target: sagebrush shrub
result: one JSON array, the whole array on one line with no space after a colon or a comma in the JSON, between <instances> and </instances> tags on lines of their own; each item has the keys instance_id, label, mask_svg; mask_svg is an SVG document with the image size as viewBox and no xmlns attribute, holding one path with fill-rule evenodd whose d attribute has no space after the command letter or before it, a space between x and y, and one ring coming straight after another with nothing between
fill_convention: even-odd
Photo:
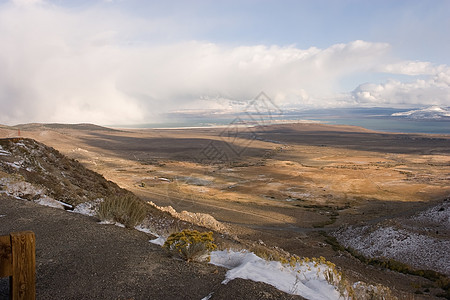
<instances>
[{"instance_id":1,"label":"sagebrush shrub","mask_svg":"<svg viewBox=\"0 0 450 300\"><path fill-rule=\"evenodd\" d=\"M180 232L172 233L167 239L163 247L169 251L172 255L177 256L187 261L209 261L210 257L209 255L211 251L217 249L217 245L214 243L213 232L200 232L196 230L191 230L185 229Z\"/></svg>"},{"instance_id":2,"label":"sagebrush shrub","mask_svg":"<svg viewBox=\"0 0 450 300\"><path fill-rule=\"evenodd\" d=\"M120 223L124 225L128 228L134 228L138 224L143 221L147 214L147 205L143 202L130 193L125 195L118 195L112 196L106 199L98 206L97 211L97 215L101 220L108 221L112 221Z\"/></svg>"}]
</instances>

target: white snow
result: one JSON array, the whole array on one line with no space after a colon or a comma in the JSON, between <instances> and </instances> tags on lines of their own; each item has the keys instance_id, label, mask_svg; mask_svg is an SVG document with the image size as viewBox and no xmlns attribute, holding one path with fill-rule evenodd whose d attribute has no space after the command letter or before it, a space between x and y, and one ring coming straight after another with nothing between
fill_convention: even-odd
<instances>
[{"instance_id":1,"label":"white snow","mask_svg":"<svg viewBox=\"0 0 450 300\"><path fill-rule=\"evenodd\" d=\"M328 265L323 264L311 261L301 263L297 263L293 266L276 261L267 261L259 257L253 253L245 250L240 251L224 250L222 251L212 251L210 255L210 263L214 265L224 267L228 269L225 279L222 283L225 284L234 279L239 278L267 283L284 292L295 295L299 295L307 299L314 300L325 300L347 298L340 294L336 286L329 283L325 278L325 273L329 271L333 272ZM166 239L160 236L148 242L163 246ZM212 293L202 299L209 299L212 295ZM139 230L146 232L144 228Z\"/></svg>"},{"instance_id":2,"label":"white snow","mask_svg":"<svg viewBox=\"0 0 450 300\"><path fill-rule=\"evenodd\" d=\"M212 292L205 297L200 300L208 300L213 296L214 292Z\"/></svg>"},{"instance_id":3,"label":"white snow","mask_svg":"<svg viewBox=\"0 0 450 300\"><path fill-rule=\"evenodd\" d=\"M18 181L12 178L0 178L0 184L4 185L6 194L15 198L23 200L24 195L31 195L35 200L32 201L38 204L55 208L63 209L64 206L70 206L65 203L54 199L46 195L43 189L32 184L28 182L22 181Z\"/></svg>"},{"instance_id":4,"label":"white snow","mask_svg":"<svg viewBox=\"0 0 450 300\"><path fill-rule=\"evenodd\" d=\"M9 163L11 162L5 162L6 164L17 169L21 168L21 164L20 166L19 162Z\"/></svg>"},{"instance_id":5,"label":"white snow","mask_svg":"<svg viewBox=\"0 0 450 300\"><path fill-rule=\"evenodd\" d=\"M63 206L63 207L72 208L73 206L64 202L58 200L54 200L57 202Z\"/></svg>"},{"instance_id":6,"label":"white snow","mask_svg":"<svg viewBox=\"0 0 450 300\"><path fill-rule=\"evenodd\" d=\"M156 237L156 234L152 233L154 232L149 229L149 228L144 226L143 224L140 224L136 226L135 225L135 229L142 232L149 234L155 235Z\"/></svg>"},{"instance_id":7,"label":"white snow","mask_svg":"<svg viewBox=\"0 0 450 300\"><path fill-rule=\"evenodd\" d=\"M407 264L419 269L430 269L450 275L450 239L447 237L450 229L450 201L444 201L412 216L387 221L373 225L359 226L351 226L338 230L333 234L343 246L353 248L362 254L369 257L384 258L391 258Z\"/></svg>"},{"instance_id":8,"label":"white snow","mask_svg":"<svg viewBox=\"0 0 450 300\"><path fill-rule=\"evenodd\" d=\"M99 221L98 224L103 225L114 225L115 223L115 222L108 220L101 220L103 221Z\"/></svg>"},{"instance_id":9,"label":"white snow","mask_svg":"<svg viewBox=\"0 0 450 300\"><path fill-rule=\"evenodd\" d=\"M44 190L38 187L37 187L30 183L23 181L18 181L14 179L5 177L4 178L0 178L0 184L4 185L6 193L11 196L20 198L22 196L28 194L35 196L36 195L40 195L44 194Z\"/></svg>"},{"instance_id":10,"label":"white snow","mask_svg":"<svg viewBox=\"0 0 450 300\"><path fill-rule=\"evenodd\" d=\"M152 240L149 240L149 242L160 246L163 246L166 240L165 238L160 236L160 237L157 238Z\"/></svg>"},{"instance_id":11,"label":"white snow","mask_svg":"<svg viewBox=\"0 0 450 300\"><path fill-rule=\"evenodd\" d=\"M95 216L96 214L96 209L100 203L104 201L104 199L102 198L98 198L93 201L90 201L82 203L77 205L72 212L77 213L88 216Z\"/></svg>"},{"instance_id":12,"label":"white snow","mask_svg":"<svg viewBox=\"0 0 450 300\"><path fill-rule=\"evenodd\" d=\"M225 251L215 251L211 252L211 264L224 267L230 269L226 275L226 279L222 282L225 284L236 278L248 279L259 282L264 282L273 286L280 290L290 294L299 295L308 299L314 300L339 299L340 295L336 287L327 282L323 273L328 270L328 266L311 262L305 263L301 265L298 262L293 268L289 265L284 265L277 261L267 261L259 257L252 252L244 251L237 252L223 250Z\"/></svg>"},{"instance_id":13,"label":"white snow","mask_svg":"<svg viewBox=\"0 0 450 300\"><path fill-rule=\"evenodd\" d=\"M431 106L431 107L403 112L393 113L391 116L407 117L417 119L439 119L443 117L450 117L450 110L447 109L449 108L442 108L438 106Z\"/></svg>"},{"instance_id":14,"label":"white snow","mask_svg":"<svg viewBox=\"0 0 450 300\"><path fill-rule=\"evenodd\" d=\"M11 155L11 153L7 151L0 149L0 155L7 156Z\"/></svg>"},{"instance_id":15,"label":"white snow","mask_svg":"<svg viewBox=\"0 0 450 300\"><path fill-rule=\"evenodd\" d=\"M135 229L142 232L158 237L152 240L149 240L149 242L160 246L163 246L166 240L166 238L161 236L150 229L142 224L138 224L140 225L135 226Z\"/></svg>"},{"instance_id":16,"label":"white snow","mask_svg":"<svg viewBox=\"0 0 450 300\"><path fill-rule=\"evenodd\" d=\"M45 206L56 208L63 209L63 206L61 202L49 197L45 195L41 195L41 199L40 197L39 199L34 201L36 203Z\"/></svg>"},{"instance_id":17,"label":"white snow","mask_svg":"<svg viewBox=\"0 0 450 300\"><path fill-rule=\"evenodd\" d=\"M349 227L344 231L337 233L338 239L343 245L354 249L366 256L381 258L391 258L411 265L417 268L424 269L433 269L450 275L450 252L447 250L450 249L450 241L432 237L389 226L380 226L374 229L369 226L362 226L360 227Z\"/></svg>"},{"instance_id":18,"label":"white snow","mask_svg":"<svg viewBox=\"0 0 450 300\"><path fill-rule=\"evenodd\" d=\"M135 229L139 231L159 237L159 235L149 228L148 227L143 225L144 224L140 224L136 226L135 225Z\"/></svg>"},{"instance_id":19,"label":"white snow","mask_svg":"<svg viewBox=\"0 0 450 300\"><path fill-rule=\"evenodd\" d=\"M118 222L116 222L109 220L105 220L98 222L98 224L103 225L113 225L123 228L127 227L123 224Z\"/></svg>"},{"instance_id":20,"label":"white snow","mask_svg":"<svg viewBox=\"0 0 450 300\"><path fill-rule=\"evenodd\" d=\"M413 217L414 220L425 222L432 222L440 225L447 228L448 229L450 229L450 201L446 201L440 205L437 205L432 207L425 211L418 214L417 216Z\"/></svg>"}]
</instances>

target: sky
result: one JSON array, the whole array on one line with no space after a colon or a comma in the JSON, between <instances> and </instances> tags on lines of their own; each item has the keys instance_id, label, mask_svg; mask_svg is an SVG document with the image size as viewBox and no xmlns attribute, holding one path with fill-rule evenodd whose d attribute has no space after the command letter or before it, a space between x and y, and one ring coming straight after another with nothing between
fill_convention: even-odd
<instances>
[{"instance_id":1,"label":"sky","mask_svg":"<svg viewBox=\"0 0 450 300\"><path fill-rule=\"evenodd\" d=\"M236 110L263 91L282 109L295 109L349 107L378 107L413 108L435 105L450 107L450 0L317 0L165 1L119 0L0 0L0 124L10 125L33 122L48 122L112 124L138 124L171 121L163 118L170 112L191 111L223 112Z\"/></svg>"}]
</instances>

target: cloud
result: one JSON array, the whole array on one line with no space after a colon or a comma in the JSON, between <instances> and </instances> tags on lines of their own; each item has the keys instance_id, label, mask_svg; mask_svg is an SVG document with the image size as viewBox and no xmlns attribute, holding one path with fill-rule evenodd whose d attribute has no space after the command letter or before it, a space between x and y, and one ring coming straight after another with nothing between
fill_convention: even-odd
<instances>
[{"instance_id":1,"label":"cloud","mask_svg":"<svg viewBox=\"0 0 450 300\"><path fill-rule=\"evenodd\" d=\"M150 42L152 36L159 37L171 29L169 20L146 20L126 15L100 4L84 10L70 10L37 1L15 0L16 5L0 5L0 106L0 123L12 124L26 122L91 122L101 124L133 124L157 121L160 114L179 109L232 109L230 102L251 99L264 90L278 105L291 107L314 106L336 106L373 103L415 103L428 99L441 103L448 103L449 72L446 66L435 66L426 62L393 62L389 56L390 46L385 43L374 43L360 40L332 45L323 49L318 48L300 49L296 46L260 45L231 46L202 41L182 41L167 43ZM382 72L413 75L424 74L431 77L423 81L418 80L407 83L391 81L381 84L363 84L351 93L341 90L339 82L343 77L364 72Z\"/></svg>"},{"instance_id":2,"label":"cloud","mask_svg":"<svg viewBox=\"0 0 450 300\"><path fill-rule=\"evenodd\" d=\"M356 41L351 43L335 45L326 49L311 48L304 50L291 46L284 47L274 46L246 46L229 48L210 43L192 42L149 48L135 49L122 69L124 77L119 78L121 90L130 95L145 96L148 100L171 99L170 104L194 100L201 96L221 95L233 99L251 99L263 90L282 101L300 101L298 97L307 91L316 95L326 95L336 86L338 77L348 73L370 67L386 49L387 45Z\"/></svg>"},{"instance_id":3,"label":"cloud","mask_svg":"<svg viewBox=\"0 0 450 300\"><path fill-rule=\"evenodd\" d=\"M429 62L417 61L402 61L394 63L383 65L378 68L377 67L377 71L395 74L412 75L412 76L417 75L434 75L439 73L448 71L449 68L445 65L436 66Z\"/></svg>"},{"instance_id":4,"label":"cloud","mask_svg":"<svg viewBox=\"0 0 450 300\"><path fill-rule=\"evenodd\" d=\"M402 106L411 107L435 105L450 106L450 68L436 68L439 70L431 78L425 79L418 79L408 82L402 82L393 80L380 84L374 84L368 83L360 85L351 93L352 97L356 103L361 104L377 105ZM407 72L412 71L408 69Z\"/></svg>"},{"instance_id":5,"label":"cloud","mask_svg":"<svg viewBox=\"0 0 450 300\"><path fill-rule=\"evenodd\" d=\"M45 3L44 2L43 0L14 0L11 2L15 5L24 7L36 5L41 4Z\"/></svg>"}]
</instances>

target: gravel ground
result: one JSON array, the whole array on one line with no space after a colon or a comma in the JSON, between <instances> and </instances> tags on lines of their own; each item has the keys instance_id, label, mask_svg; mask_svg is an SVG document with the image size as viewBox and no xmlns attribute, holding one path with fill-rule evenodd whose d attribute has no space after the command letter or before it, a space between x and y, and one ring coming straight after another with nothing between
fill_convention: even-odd
<instances>
[{"instance_id":1,"label":"gravel ground","mask_svg":"<svg viewBox=\"0 0 450 300\"><path fill-rule=\"evenodd\" d=\"M110 225L99 225L94 218L39 205L34 203L0 195L0 236L18 231L31 230L36 233L36 245L37 299L201 299L212 293L211 299L302 299L301 297L288 295L266 284L240 279L232 281L226 285L221 284L227 270L209 264L187 263L170 258L162 248L147 242L151 237L141 232ZM2 279L0 285L0 299L7 298L8 288L7 279Z\"/></svg>"}]
</instances>

